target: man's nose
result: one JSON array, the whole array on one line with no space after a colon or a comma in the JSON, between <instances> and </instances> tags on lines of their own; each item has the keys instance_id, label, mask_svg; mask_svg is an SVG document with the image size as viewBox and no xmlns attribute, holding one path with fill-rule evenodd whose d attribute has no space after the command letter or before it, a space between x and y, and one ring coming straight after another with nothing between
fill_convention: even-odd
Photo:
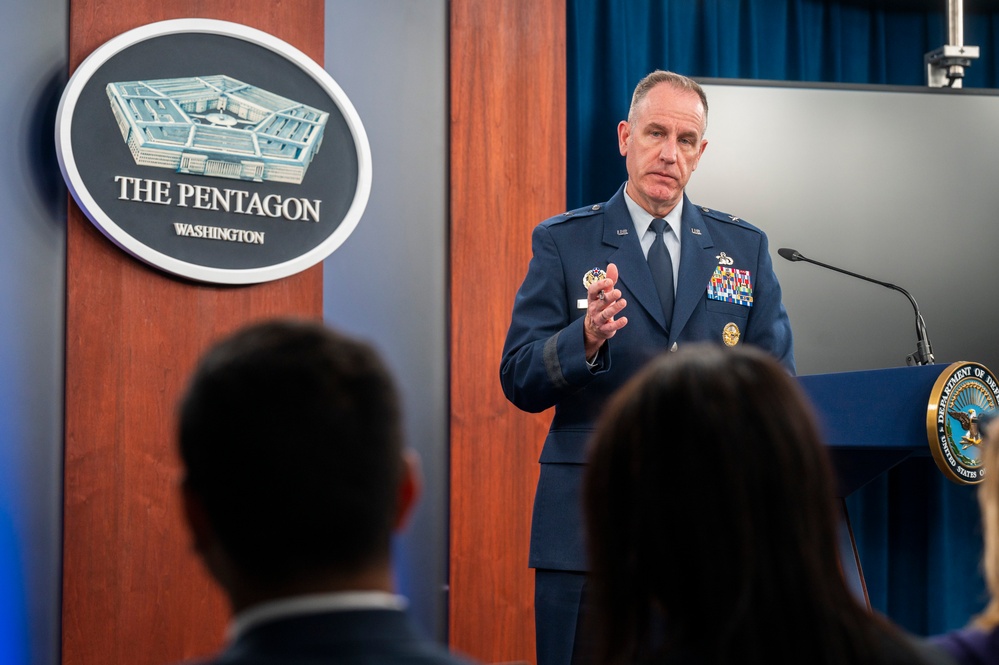
<instances>
[{"instance_id":1,"label":"man's nose","mask_svg":"<svg viewBox=\"0 0 999 665\"><path fill-rule=\"evenodd\" d=\"M672 138L668 138L662 142L660 154L661 159L668 163L676 162L677 149L676 140Z\"/></svg>"}]
</instances>

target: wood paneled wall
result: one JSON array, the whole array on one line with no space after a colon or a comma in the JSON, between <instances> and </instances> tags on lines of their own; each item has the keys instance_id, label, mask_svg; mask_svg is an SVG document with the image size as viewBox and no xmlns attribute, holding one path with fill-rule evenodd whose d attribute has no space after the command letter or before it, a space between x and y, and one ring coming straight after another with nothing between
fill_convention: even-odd
<instances>
[{"instance_id":1,"label":"wood paneled wall","mask_svg":"<svg viewBox=\"0 0 999 665\"><path fill-rule=\"evenodd\" d=\"M538 474L537 460L551 414L523 414L506 401L499 385L499 360L514 297L530 258L530 231L539 221L563 211L565 202L565 0L451 0L450 87L451 127L451 494L450 639L452 647L486 662L534 661L533 572L527 566L531 506Z\"/></svg>"},{"instance_id":2,"label":"wood paneled wall","mask_svg":"<svg viewBox=\"0 0 999 665\"><path fill-rule=\"evenodd\" d=\"M221 645L229 609L192 552L177 497L178 468L173 438L175 405L194 363L210 342L252 320L282 315L322 318L322 266L276 282L248 287L205 286L169 277L131 258L103 237L71 201L68 214L67 251L66 382L63 610L63 665L162 664L213 651ZM71 71L100 44L129 29L159 20L190 17L224 19L262 29L292 43L321 64L324 40L324 3L320 0L211 0L134 0L124 4L96 0L72 0L70 15Z\"/></svg>"}]
</instances>

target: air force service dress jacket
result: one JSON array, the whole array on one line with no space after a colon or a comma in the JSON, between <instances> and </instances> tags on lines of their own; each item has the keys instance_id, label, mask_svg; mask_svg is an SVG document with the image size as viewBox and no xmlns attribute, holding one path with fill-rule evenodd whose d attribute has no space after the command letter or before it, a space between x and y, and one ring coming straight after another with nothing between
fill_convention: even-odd
<instances>
[{"instance_id":1,"label":"air force service dress jacket","mask_svg":"<svg viewBox=\"0 0 999 665\"><path fill-rule=\"evenodd\" d=\"M791 329L771 261L766 234L736 217L693 205L685 197L681 221L681 253L673 317L669 332L648 264L626 204L623 186L606 204L571 211L540 223L532 233L532 257L525 280L517 293L501 363L501 382L506 397L521 410L537 413L555 405L555 414L540 456L541 470L533 511L530 556L531 568L586 571L580 504L580 492L586 443L598 414L610 395L655 355L691 342L708 341L756 345L768 351L794 373ZM608 263L616 263L628 323L600 348L597 367L591 370L585 361L583 324L588 300L583 275L594 268L606 269Z\"/></svg>"}]
</instances>

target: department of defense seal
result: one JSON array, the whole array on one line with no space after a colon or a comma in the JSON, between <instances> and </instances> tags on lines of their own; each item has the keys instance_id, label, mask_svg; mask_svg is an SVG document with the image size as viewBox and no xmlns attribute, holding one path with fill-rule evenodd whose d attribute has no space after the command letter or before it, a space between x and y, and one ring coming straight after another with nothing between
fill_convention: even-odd
<instances>
[{"instance_id":1,"label":"department of defense seal","mask_svg":"<svg viewBox=\"0 0 999 665\"><path fill-rule=\"evenodd\" d=\"M928 402L926 423L929 443L936 464L947 478L958 484L977 484L984 478L986 470L982 465L981 447L982 437L978 427L979 416L996 409L999 404L999 383L991 372L981 364L972 362L955 362L948 366L941 374L932 388Z\"/></svg>"},{"instance_id":2,"label":"department of defense seal","mask_svg":"<svg viewBox=\"0 0 999 665\"><path fill-rule=\"evenodd\" d=\"M741 334L739 327L735 323L731 322L725 325L722 332L722 340L726 346L733 347L738 344Z\"/></svg>"}]
</instances>

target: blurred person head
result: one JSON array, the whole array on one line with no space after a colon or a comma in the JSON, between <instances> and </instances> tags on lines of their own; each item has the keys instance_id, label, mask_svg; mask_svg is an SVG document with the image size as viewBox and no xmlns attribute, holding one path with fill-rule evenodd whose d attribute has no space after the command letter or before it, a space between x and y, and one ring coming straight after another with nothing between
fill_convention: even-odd
<instances>
[{"instance_id":1,"label":"blurred person head","mask_svg":"<svg viewBox=\"0 0 999 665\"><path fill-rule=\"evenodd\" d=\"M767 353L744 346L691 345L681 351L656 358L614 396L600 419L591 446L583 497L595 601L592 616L601 663L689 662L702 663L766 662L877 663L886 639L906 652L900 632L867 611L852 595L839 568L833 473L809 404L794 380Z\"/></svg>"},{"instance_id":2,"label":"blurred person head","mask_svg":"<svg viewBox=\"0 0 999 665\"><path fill-rule=\"evenodd\" d=\"M990 629L999 626L999 444L999 419L994 411L980 418L980 424L984 425L981 430L983 440L982 465L987 472L978 488L978 498L980 509L984 539L983 566L990 599L984 610L976 617L974 623L980 627Z\"/></svg>"},{"instance_id":3,"label":"blurred person head","mask_svg":"<svg viewBox=\"0 0 999 665\"><path fill-rule=\"evenodd\" d=\"M257 602L296 594L346 590L391 590L390 536L403 522L416 497L418 475L413 460L404 452L399 401L394 383L378 354L368 345L311 321L270 321L250 326L217 343L201 360L180 405L179 446L184 469L183 492L186 514L199 553L238 611Z\"/></svg>"}]
</instances>

